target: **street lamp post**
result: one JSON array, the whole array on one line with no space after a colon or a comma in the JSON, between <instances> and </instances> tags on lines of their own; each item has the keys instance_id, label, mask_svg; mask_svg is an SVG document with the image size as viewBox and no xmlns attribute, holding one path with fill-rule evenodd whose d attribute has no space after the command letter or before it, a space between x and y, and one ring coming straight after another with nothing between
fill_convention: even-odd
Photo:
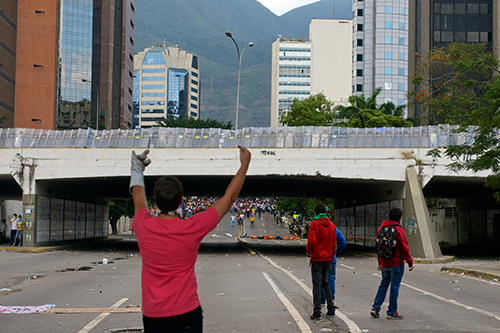
<instances>
[{"instance_id":1,"label":"street lamp post","mask_svg":"<svg viewBox=\"0 0 500 333\"><path fill-rule=\"evenodd\" d=\"M239 101L239 97L240 81L241 63L244 50L249 46L251 47L255 44L252 42L248 43L243 49L240 54L239 48L238 45L232 36L232 34L228 31L225 33L227 37L231 38L235 45L237 50L238 60L238 71L237 92L236 111L236 115L235 132L236 132L238 128L238 121Z\"/></svg>"},{"instance_id":2,"label":"street lamp post","mask_svg":"<svg viewBox=\"0 0 500 333\"><path fill-rule=\"evenodd\" d=\"M99 99L100 101L99 94L99 90L96 84L90 80L84 79L82 79L82 83L83 82L91 83L95 87L97 96L97 100L96 104L97 108L96 117L96 130L98 130L99 124Z\"/></svg>"}]
</instances>

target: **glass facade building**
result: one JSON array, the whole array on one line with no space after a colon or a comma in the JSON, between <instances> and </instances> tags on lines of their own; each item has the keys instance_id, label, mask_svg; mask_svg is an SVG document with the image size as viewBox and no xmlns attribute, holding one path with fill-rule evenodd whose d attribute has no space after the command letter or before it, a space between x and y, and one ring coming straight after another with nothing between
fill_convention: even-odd
<instances>
[{"instance_id":1,"label":"glass facade building","mask_svg":"<svg viewBox=\"0 0 500 333\"><path fill-rule=\"evenodd\" d=\"M383 88L377 98L378 105L391 101L396 106L407 104L406 96L408 88L407 84L408 72L408 0L369 1L353 0L353 60L352 73L353 79L352 94L370 96L376 88Z\"/></svg>"},{"instance_id":2,"label":"glass facade building","mask_svg":"<svg viewBox=\"0 0 500 333\"><path fill-rule=\"evenodd\" d=\"M98 81L92 74L93 32L93 0L60 0L59 38L58 99L58 128L65 129L91 127L91 111L92 89L96 90L91 82Z\"/></svg>"},{"instance_id":3,"label":"glass facade building","mask_svg":"<svg viewBox=\"0 0 500 333\"><path fill-rule=\"evenodd\" d=\"M499 37L498 30L498 16L499 5L498 1L488 0L420 0L411 3L409 10L409 24L410 28L409 43L409 74L414 76L417 59L421 56L425 56L431 49L441 47L453 42L480 43L486 43L489 49L498 54ZM424 120L428 115L422 114L420 106L409 106L409 116ZM413 91L419 91L423 88L417 83L409 88Z\"/></svg>"},{"instance_id":4,"label":"glass facade building","mask_svg":"<svg viewBox=\"0 0 500 333\"><path fill-rule=\"evenodd\" d=\"M165 118L191 117L198 118L200 101L198 57L175 47L166 47L160 46L148 48L134 57L134 71L133 124L134 128L146 128L154 126L158 122Z\"/></svg>"}]
</instances>

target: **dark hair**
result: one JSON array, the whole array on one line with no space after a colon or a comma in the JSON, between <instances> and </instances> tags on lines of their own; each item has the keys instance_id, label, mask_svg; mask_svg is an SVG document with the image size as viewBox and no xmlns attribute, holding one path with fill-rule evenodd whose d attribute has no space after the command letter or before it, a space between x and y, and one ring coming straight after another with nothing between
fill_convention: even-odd
<instances>
[{"instance_id":1,"label":"dark hair","mask_svg":"<svg viewBox=\"0 0 500 333\"><path fill-rule=\"evenodd\" d=\"M389 212L389 220L392 221L400 221L401 218L403 213L402 214L402 210L398 208L392 208Z\"/></svg>"},{"instance_id":2,"label":"dark hair","mask_svg":"<svg viewBox=\"0 0 500 333\"><path fill-rule=\"evenodd\" d=\"M175 177L162 177L155 183L154 190L154 196L157 206L162 213L166 213L176 210L179 206L181 202L183 194L183 189L182 185L179 180Z\"/></svg>"},{"instance_id":3,"label":"dark hair","mask_svg":"<svg viewBox=\"0 0 500 333\"><path fill-rule=\"evenodd\" d=\"M314 210L316 214L318 214L325 213L326 215L326 207L322 204L318 204L315 208Z\"/></svg>"}]
</instances>

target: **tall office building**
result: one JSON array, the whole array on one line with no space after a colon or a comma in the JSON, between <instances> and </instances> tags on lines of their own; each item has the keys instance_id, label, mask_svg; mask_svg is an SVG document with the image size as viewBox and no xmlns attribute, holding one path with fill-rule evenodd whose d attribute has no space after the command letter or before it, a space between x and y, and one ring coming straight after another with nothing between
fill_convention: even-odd
<instances>
[{"instance_id":1,"label":"tall office building","mask_svg":"<svg viewBox=\"0 0 500 333\"><path fill-rule=\"evenodd\" d=\"M423 0L412 2L409 11L409 76L414 75L417 61L419 56L423 56L436 47L441 47L453 42L482 43L487 43L489 49L496 53L497 58L500 54L498 47L500 43L499 21L500 17L499 2L491 0ZM409 117L415 117L426 123L426 115L422 113L419 106L409 106ZM411 85L410 91L421 91L420 85Z\"/></svg>"},{"instance_id":2,"label":"tall office building","mask_svg":"<svg viewBox=\"0 0 500 333\"><path fill-rule=\"evenodd\" d=\"M271 96L271 127L275 127L280 126L280 119L283 113L290 109L290 106L295 98L300 101L309 97L311 92L311 42L301 39L291 39L279 37L272 45L272 73Z\"/></svg>"},{"instance_id":3,"label":"tall office building","mask_svg":"<svg viewBox=\"0 0 500 333\"><path fill-rule=\"evenodd\" d=\"M346 104L348 98L351 94L352 74L351 68L352 64L352 52L351 48L352 38L352 20L324 19L314 19L310 21L309 32L309 39L311 43L311 96L322 92L328 100L336 104Z\"/></svg>"},{"instance_id":4,"label":"tall office building","mask_svg":"<svg viewBox=\"0 0 500 333\"><path fill-rule=\"evenodd\" d=\"M198 57L177 47L170 47L161 46L148 48L134 56L134 98L133 102L134 114L133 128L146 128L151 127L164 118L168 119L182 117L188 118L193 117L197 119L200 115L200 75L198 61Z\"/></svg>"},{"instance_id":5,"label":"tall office building","mask_svg":"<svg viewBox=\"0 0 500 333\"><path fill-rule=\"evenodd\" d=\"M133 0L35 0L18 2L18 16L16 56L14 127L46 129L57 129L96 128L99 117L100 128L131 128L132 116L134 25L135 6Z\"/></svg>"},{"instance_id":6,"label":"tall office building","mask_svg":"<svg viewBox=\"0 0 500 333\"><path fill-rule=\"evenodd\" d=\"M15 83L16 49L17 21L17 0L5 0L0 2L0 117L7 117L0 126L5 127L12 127L14 123L14 105Z\"/></svg>"},{"instance_id":7,"label":"tall office building","mask_svg":"<svg viewBox=\"0 0 500 333\"><path fill-rule=\"evenodd\" d=\"M397 106L406 104L408 69L408 0L386 0L382 1L368 0L353 0L353 37L352 44L353 56L352 74L353 78L352 93L357 96L364 94L366 98L371 95L376 88L383 88L377 99L377 105L390 101Z\"/></svg>"}]
</instances>

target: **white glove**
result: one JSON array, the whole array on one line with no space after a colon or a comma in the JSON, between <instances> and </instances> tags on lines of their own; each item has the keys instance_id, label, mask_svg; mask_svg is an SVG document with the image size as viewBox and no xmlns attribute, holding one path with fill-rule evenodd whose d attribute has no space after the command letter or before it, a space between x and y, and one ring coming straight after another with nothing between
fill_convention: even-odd
<instances>
[{"instance_id":1,"label":"white glove","mask_svg":"<svg viewBox=\"0 0 500 333\"><path fill-rule=\"evenodd\" d=\"M131 176L129 188L130 193L132 194L132 187L137 185L145 188L144 176L143 173L145 169L151 162L147 157L150 151L148 149L143 151L140 155L136 155L135 151L132 151L131 162Z\"/></svg>"}]
</instances>

